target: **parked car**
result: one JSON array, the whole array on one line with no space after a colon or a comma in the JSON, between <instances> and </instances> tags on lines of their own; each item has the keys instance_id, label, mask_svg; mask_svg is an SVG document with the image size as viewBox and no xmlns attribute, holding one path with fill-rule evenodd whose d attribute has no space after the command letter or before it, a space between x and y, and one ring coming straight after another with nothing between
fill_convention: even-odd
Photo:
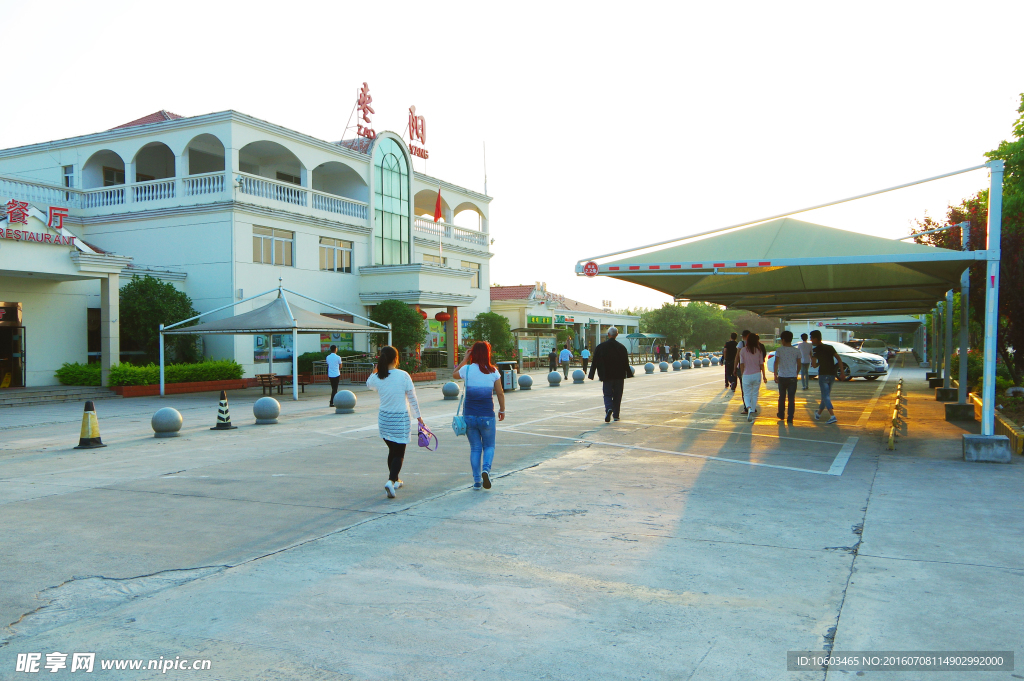
<instances>
[{"instance_id":1,"label":"parked car","mask_svg":"<svg viewBox=\"0 0 1024 681\"><path fill-rule=\"evenodd\" d=\"M864 341L864 339L850 339L845 343L856 350L861 350L861 345Z\"/></svg>"},{"instance_id":2,"label":"parked car","mask_svg":"<svg viewBox=\"0 0 1024 681\"><path fill-rule=\"evenodd\" d=\"M888 374L888 363L884 358L872 353L860 352L846 344L832 341L823 341L823 343L831 345L835 348L843 364L843 371L842 380L851 380L855 378L862 377L868 380L875 380L880 376ZM773 372L775 352L768 352L766 368L769 373ZM813 366L809 368L809 376L817 376L817 368Z\"/></svg>"},{"instance_id":3,"label":"parked car","mask_svg":"<svg viewBox=\"0 0 1024 681\"><path fill-rule=\"evenodd\" d=\"M874 354L884 358L888 358L888 348L885 342L875 339L865 339L859 349L861 352Z\"/></svg>"}]
</instances>

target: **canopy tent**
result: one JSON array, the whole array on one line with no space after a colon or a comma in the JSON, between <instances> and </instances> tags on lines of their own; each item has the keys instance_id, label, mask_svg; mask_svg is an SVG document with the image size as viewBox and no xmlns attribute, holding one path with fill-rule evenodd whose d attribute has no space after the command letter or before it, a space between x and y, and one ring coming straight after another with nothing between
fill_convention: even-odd
<instances>
[{"instance_id":1,"label":"canopy tent","mask_svg":"<svg viewBox=\"0 0 1024 681\"><path fill-rule=\"evenodd\" d=\"M926 312L957 282L966 267L985 256L984 252L949 250L864 235L787 218L783 218L706 237L681 240L677 245L598 265L598 274L640 284L673 296L676 300L699 300L776 317L803 318L813 315L913 314Z\"/></svg>"},{"instance_id":2,"label":"canopy tent","mask_svg":"<svg viewBox=\"0 0 1024 681\"><path fill-rule=\"evenodd\" d=\"M984 164L701 233L577 260L576 273L590 277L603 275L631 281L672 295L677 300L700 300L792 319L798 315L834 315L911 314L925 312L955 286L960 274L974 262L986 262L986 279L981 436L964 434L964 459L1010 461L1008 441L994 438L995 381L1004 160L994 159ZM790 216L982 169L989 171L989 207L985 244L972 244L973 250L953 251L857 234L797 221ZM628 258L610 262L606 259L631 253Z\"/></svg>"},{"instance_id":3,"label":"canopy tent","mask_svg":"<svg viewBox=\"0 0 1024 681\"><path fill-rule=\"evenodd\" d=\"M239 335L262 334L291 334L293 338L292 351L292 391L294 400L298 400L297 335L339 332L348 333L388 333L388 344L392 343L390 327L361 316L279 286L279 287L165 327L160 325L160 395L164 396L164 335ZM249 312L188 327L180 326L188 322L277 291L278 297L268 304ZM332 318L303 309L289 303L284 295L286 291L311 301L367 321L374 326L361 325ZM273 346L269 358L271 371L273 366Z\"/></svg>"}]
</instances>

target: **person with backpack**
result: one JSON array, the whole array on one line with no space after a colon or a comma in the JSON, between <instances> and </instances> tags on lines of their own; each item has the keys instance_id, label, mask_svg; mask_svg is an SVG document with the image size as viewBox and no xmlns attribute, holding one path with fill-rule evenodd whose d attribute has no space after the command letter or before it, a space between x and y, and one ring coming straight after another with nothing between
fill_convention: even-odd
<instances>
[{"instance_id":1,"label":"person with backpack","mask_svg":"<svg viewBox=\"0 0 1024 681\"><path fill-rule=\"evenodd\" d=\"M377 392L380 398L378 421L379 434L386 444L389 452L388 458L389 478L384 486L387 498L395 498L397 490L405 485L399 477L404 460L405 451L410 439L410 424L409 413L410 407L420 426L424 424L419 408L414 385L408 373L397 368L399 361L398 351L393 346L384 346L381 350L377 365L365 384L368 388Z\"/></svg>"},{"instance_id":2,"label":"person with backpack","mask_svg":"<svg viewBox=\"0 0 1024 681\"><path fill-rule=\"evenodd\" d=\"M473 490L490 489L492 485L490 476L495 450L496 423L492 395L497 395L499 407L497 422L505 419L505 399L500 373L492 363L490 343L477 340L454 372L453 378L463 380L465 406L463 414L466 424L466 433L470 446L470 460L474 483Z\"/></svg>"}]
</instances>

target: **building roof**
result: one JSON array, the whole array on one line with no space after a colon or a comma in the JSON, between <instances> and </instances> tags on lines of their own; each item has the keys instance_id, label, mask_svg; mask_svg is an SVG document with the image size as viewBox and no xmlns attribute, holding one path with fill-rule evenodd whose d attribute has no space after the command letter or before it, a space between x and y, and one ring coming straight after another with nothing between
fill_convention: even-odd
<instances>
[{"instance_id":1,"label":"building roof","mask_svg":"<svg viewBox=\"0 0 1024 681\"><path fill-rule=\"evenodd\" d=\"M158 111L110 129L114 130L156 123L184 118L183 116L164 110Z\"/></svg>"},{"instance_id":2,"label":"building roof","mask_svg":"<svg viewBox=\"0 0 1024 681\"><path fill-rule=\"evenodd\" d=\"M530 299L535 290L535 285L520 285L516 286L492 286L490 289L490 298L492 301L501 300L523 300Z\"/></svg>"},{"instance_id":3,"label":"building roof","mask_svg":"<svg viewBox=\"0 0 1024 681\"><path fill-rule=\"evenodd\" d=\"M566 298L565 298L558 301L558 309L564 309L572 311L596 313L603 313L604 310L581 302Z\"/></svg>"}]
</instances>

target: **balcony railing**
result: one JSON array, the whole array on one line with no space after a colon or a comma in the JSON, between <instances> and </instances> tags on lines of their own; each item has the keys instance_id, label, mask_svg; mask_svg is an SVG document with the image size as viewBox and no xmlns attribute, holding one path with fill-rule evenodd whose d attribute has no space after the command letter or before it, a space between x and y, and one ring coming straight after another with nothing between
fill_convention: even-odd
<instances>
[{"instance_id":1,"label":"balcony railing","mask_svg":"<svg viewBox=\"0 0 1024 681\"><path fill-rule=\"evenodd\" d=\"M429 234L435 237L443 237L482 246L488 246L488 238L486 233L441 222L435 222L417 217L414 222L414 227L416 231Z\"/></svg>"},{"instance_id":2,"label":"balcony railing","mask_svg":"<svg viewBox=\"0 0 1024 681\"><path fill-rule=\"evenodd\" d=\"M125 184L103 188L87 190L83 191L81 195L82 202L81 207L86 209L122 205L125 201Z\"/></svg>"},{"instance_id":3,"label":"balcony railing","mask_svg":"<svg viewBox=\"0 0 1024 681\"><path fill-rule=\"evenodd\" d=\"M224 191L225 183L225 176L224 172L215 172L206 174L189 176L182 178L183 184L183 192L184 196L197 196L220 193Z\"/></svg>"},{"instance_id":4,"label":"balcony railing","mask_svg":"<svg viewBox=\"0 0 1024 681\"><path fill-rule=\"evenodd\" d=\"M17 179L0 177L0 197L48 205L53 205L71 208L81 208L81 201L80 192L73 189L64 189L40 183Z\"/></svg>"},{"instance_id":5,"label":"balcony railing","mask_svg":"<svg viewBox=\"0 0 1024 681\"><path fill-rule=\"evenodd\" d=\"M312 207L318 209L359 219L366 220L368 216L368 205L364 203L314 190L311 191L312 203Z\"/></svg>"},{"instance_id":6,"label":"balcony railing","mask_svg":"<svg viewBox=\"0 0 1024 681\"><path fill-rule=\"evenodd\" d=\"M132 185L133 201L140 202L175 198L175 178L167 178L136 183Z\"/></svg>"},{"instance_id":7,"label":"balcony railing","mask_svg":"<svg viewBox=\"0 0 1024 681\"><path fill-rule=\"evenodd\" d=\"M243 194L279 201L293 205L302 206L308 206L307 199L308 190L302 187L293 184L280 182L243 173L238 173L239 189Z\"/></svg>"}]
</instances>

